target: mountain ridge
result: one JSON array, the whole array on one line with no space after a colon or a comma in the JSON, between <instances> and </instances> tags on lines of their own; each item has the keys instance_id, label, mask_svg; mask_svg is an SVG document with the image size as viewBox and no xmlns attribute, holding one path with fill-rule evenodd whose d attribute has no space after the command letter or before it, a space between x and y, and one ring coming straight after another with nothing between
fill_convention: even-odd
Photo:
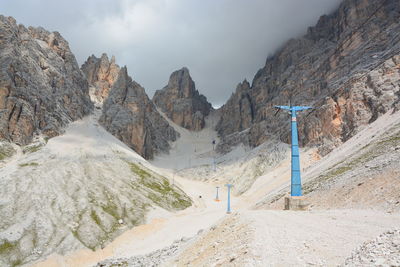
<instances>
[{"instance_id":1,"label":"mountain ridge","mask_svg":"<svg viewBox=\"0 0 400 267\"><path fill-rule=\"evenodd\" d=\"M287 119L281 114L275 115L274 106L290 103L300 105L312 105L319 110L311 113L305 112L307 119L299 128L300 144L318 146L321 154L326 154L354 134L361 128L399 103L399 86L397 81L400 47L396 40L400 40L398 19L400 15L400 5L398 1L388 0L383 1L369 0L347 0L342 2L338 10L329 15L322 16L316 26L310 27L304 37L289 40L279 51L267 58L265 66L257 72L250 87L245 90L240 85L224 106L220 108L221 118L216 128L222 140L218 150L225 153L240 142L253 147L275 137L288 143L290 139ZM249 100L240 115L230 116L237 110L242 110L241 101ZM251 121L251 127L240 127L240 121ZM300 120L304 115L300 113ZM241 134L245 130L249 133Z\"/></svg>"}]
</instances>

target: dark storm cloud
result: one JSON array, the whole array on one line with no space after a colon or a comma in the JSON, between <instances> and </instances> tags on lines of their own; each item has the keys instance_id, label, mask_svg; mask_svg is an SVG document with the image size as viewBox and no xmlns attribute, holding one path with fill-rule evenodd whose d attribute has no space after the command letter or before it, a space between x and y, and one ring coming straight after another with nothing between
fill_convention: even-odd
<instances>
[{"instance_id":1,"label":"dark storm cloud","mask_svg":"<svg viewBox=\"0 0 400 267\"><path fill-rule=\"evenodd\" d=\"M246 78L251 81L257 70L262 67L267 56L272 53L288 39L304 34L308 26L314 25L322 14L329 13L338 6L340 0L85 0L68 0L64 1L48 0L0 0L0 14L13 16L22 24L36 26L42 26L50 30L57 30L67 39L80 64L91 54L99 56L104 52L115 55L119 65L127 65L130 75L145 87L148 94L152 96L155 90L160 89L166 84L171 72L184 66L188 67L199 91L205 95L215 105L223 104L235 88L237 83Z\"/></svg>"}]
</instances>

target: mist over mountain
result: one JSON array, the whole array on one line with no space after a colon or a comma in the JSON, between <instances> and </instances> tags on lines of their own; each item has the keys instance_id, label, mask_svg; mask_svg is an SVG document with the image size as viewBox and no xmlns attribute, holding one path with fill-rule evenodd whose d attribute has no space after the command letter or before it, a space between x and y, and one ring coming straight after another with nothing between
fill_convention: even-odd
<instances>
[{"instance_id":1,"label":"mist over mountain","mask_svg":"<svg viewBox=\"0 0 400 267\"><path fill-rule=\"evenodd\" d=\"M171 72L183 66L187 66L195 80L198 89L215 107L224 104L239 82L245 78L252 80L256 71L265 64L265 58L273 53L289 39L303 35L309 26L315 24L320 16L332 12L338 5L341 0L312 0L302 1L292 0L218 1L208 0L199 2L195 0L166 1L162 0L138 0L132 1L118 0L110 2L103 0L93 0L82 2L77 0L58 2L47 0L4 0L0 7L0 13L15 17L19 22L28 25L44 27L49 30L57 30L67 39L79 63L82 64L90 54L100 55L105 52L116 57L121 66L126 65L132 77L144 87L148 95L152 97L155 91L163 87Z\"/></svg>"}]
</instances>

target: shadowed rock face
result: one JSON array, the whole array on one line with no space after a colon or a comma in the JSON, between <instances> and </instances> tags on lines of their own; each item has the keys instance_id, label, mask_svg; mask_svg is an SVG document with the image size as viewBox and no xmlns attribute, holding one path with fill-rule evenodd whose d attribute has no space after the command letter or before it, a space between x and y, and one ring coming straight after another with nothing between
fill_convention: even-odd
<instances>
[{"instance_id":1,"label":"shadowed rock face","mask_svg":"<svg viewBox=\"0 0 400 267\"><path fill-rule=\"evenodd\" d=\"M172 73L167 86L160 90L157 90L153 98L153 102L175 123L187 129L195 131L199 131L205 126L205 122L204 118L209 114L212 107L210 103L208 103L206 97L199 94L191 77L188 69L185 67Z\"/></svg>"},{"instance_id":2,"label":"shadowed rock face","mask_svg":"<svg viewBox=\"0 0 400 267\"><path fill-rule=\"evenodd\" d=\"M161 151L167 152L170 147L167 141L176 141L178 134L158 112L155 106L149 99L142 87L128 76L126 66L119 71L118 78L112 88L108 97L104 102L102 115L99 121L105 128L109 132L147 159L153 158L154 154Z\"/></svg>"},{"instance_id":3,"label":"shadowed rock face","mask_svg":"<svg viewBox=\"0 0 400 267\"><path fill-rule=\"evenodd\" d=\"M240 132L252 126L251 125L254 120L254 115L252 99L250 95L250 85L246 80L237 85L236 91L229 99L227 103L223 106L223 110L234 111L233 113L227 114L222 113L223 118L219 121L218 128L226 135L236 132Z\"/></svg>"},{"instance_id":4,"label":"shadowed rock face","mask_svg":"<svg viewBox=\"0 0 400 267\"><path fill-rule=\"evenodd\" d=\"M23 145L28 144L32 139L34 135L42 133L50 137L60 134L63 126L70 122L83 117L91 111L93 106L89 98L87 81L80 70L75 58L69 48L68 44L58 32L49 32L41 28L26 27L17 24L13 18L0 16L0 138Z\"/></svg>"},{"instance_id":5,"label":"shadowed rock face","mask_svg":"<svg viewBox=\"0 0 400 267\"><path fill-rule=\"evenodd\" d=\"M307 111L299 114L299 137L302 145L318 145L323 155L352 136L361 128L392 108L399 106L400 86L400 2L396 0L345 0L334 14L321 17L316 26L309 28L307 34L301 38L289 40L277 53L267 59L265 66L256 73L251 86L245 82L238 85L237 90L220 110L221 116L217 129L223 140L219 148L226 151L233 145L241 142L256 146L271 138L278 138L289 143L289 115L283 112L275 116L274 105L286 105L290 103L297 105L310 105L318 108L311 113Z\"/></svg>"},{"instance_id":6,"label":"shadowed rock face","mask_svg":"<svg viewBox=\"0 0 400 267\"><path fill-rule=\"evenodd\" d=\"M117 79L120 68L115 62L115 57L113 56L109 62L107 54L103 53L100 59L93 55L88 58L86 62L82 65L81 69L85 74L90 86L92 86L91 97L96 102L102 103L108 96L110 90L112 86Z\"/></svg>"}]
</instances>

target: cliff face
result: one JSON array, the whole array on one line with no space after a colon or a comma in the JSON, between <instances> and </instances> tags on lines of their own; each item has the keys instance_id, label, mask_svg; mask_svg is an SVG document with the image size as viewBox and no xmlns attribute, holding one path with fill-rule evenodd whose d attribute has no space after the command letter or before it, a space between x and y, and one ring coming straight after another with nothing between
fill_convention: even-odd
<instances>
[{"instance_id":1,"label":"cliff face","mask_svg":"<svg viewBox=\"0 0 400 267\"><path fill-rule=\"evenodd\" d=\"M240 132L252 126L251 125L254 120L254 113L253 109L254 105L252 102L253 101L250 95L250 84L246 80L241 83L239 83L234 94L230 98L227 102L223 107L222 110L227 111L233 111L227 115L225 112L221 112L222 117L217 127L219 131L223 133L224 136L236 132Z\"/></svg>"},{"instance_id":2,"label":"cliff face","mask_svg":"<svg viewBox=\"0 0 400 267\"><path fill-rule=\"evenodd\" d=\"M278 137L284 141L289 141L289 118L287 114L281 113L275 116L274 105L286 105L290 102L295 105L310 105L316 107L315 111L300 113L299 124L299 136L302 145L318 145L323 155L355 134L358 130L392 108L398 106L400 94L399 74L400 68L400 2L396 0L345 0L334 14L321 17L316 26L309 28L307 34L301 38L288 41L277 53L267 59L265 66L257 72L250 87L241 83L230 99L221 109L221 118L216 128L223 140L219 149L226 150L240 141L255 147L270 138ZM249 126L240 122L251 122ZM239 133L245 129L248 134Z\"/></svg>"},{"instance_id":3,"label":"cliff face","mask_svg":"<svg viewBox=\"0 0 400 267\"><path fill-rule=\"evenodd\" d=\"M87 81L80 70L75 58L69 48L68 44L58 32L49 32L41 28L26 27L17 24L13 18L0 16L0 139L11 141L22 145L30 143L35 134L42 133L50 137L60 134L63 126L72 121L80 118L92 111L92 104L89 98Z\"/></svg>"},{"instance_id":4,"label":"cliff face","mask_svg":"<svg viewBox=\"0 0 400 267\"><path fill-rule=\"evenodd\" d=\"M126 66L119 71L118 78L111 89L108 97L105 101L103 107L103 111L99 121L105 128L109 132L147 159L153 158L154 154L161 151L167 152L169 149L168 141L176 141L178 134L158 112L155 107L146 94L143 87L142 87L128 76Z\"/></svg>"},{"instance_id":5,"label":"cliff face","mask_svg":"<svg viewBox=\"0 0 400 267\"><path fill-rule=\"evenodd\" d=\"M211 104L207 102L206 97L200 94L196 89L195 84L192 79L187 68L183 68L172 73L169 80L168 85L161 90L157 90L153 98L153 102L175 123L187 129L197 131L202 129L205 125L205 121L204 119L209 113L212 108Z\"/></svg>"},{"instance_id":6,"label":"cliff face","mask_svg":"<svg viewBox=\"0 0 400 267\"><path fill-rule=\"evenodd\" d=\"M93 55L88 58L86 62L82 65L81 69L86 76L90 86L91 91L90 93L91 97L94 102L101 103L107 98L110 90L114 83L117 79L120 68L115 62L115 57L113 56L109 61L107 54L103 53L100 59Z\"/></svg>"}]
</instances>

